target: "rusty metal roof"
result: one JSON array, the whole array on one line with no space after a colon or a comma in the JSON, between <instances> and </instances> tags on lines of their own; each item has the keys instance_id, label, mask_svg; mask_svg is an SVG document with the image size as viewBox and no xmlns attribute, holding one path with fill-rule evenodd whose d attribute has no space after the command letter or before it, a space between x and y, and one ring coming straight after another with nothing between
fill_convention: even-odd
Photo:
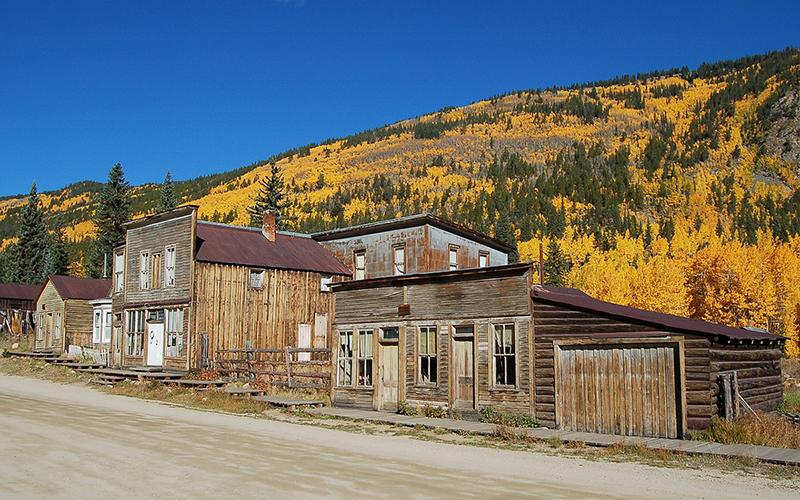
<instances>
[{"instance_id":1,"label":"rusty metal roof","mask_svg":"<svg viewBox=\"0 0 800 500\"><path fill-rule=\"evenodd\" d=\"M327 241L399 229L419 226L428 224L480 243L506 253L511 253L517 249L503 242L491 237L429 213L425 213L393 219L326 231L312 234L311 237L318 241Z\"/></svg>"},{"instance_id":2,"label":"rusty metal roof","mask_svg":"<svg viewBox=\"0 0 800 500\"><path fill-rule=\"evenodd\" d=\"M255 267L307 271L338 275L352 275L351 271L319 243L307 236L277 231L275 242L268 241L260 228L250 228L198 221L196 226L197 246L195 257L198 261L249 266Z\"/></svg>"},{"instance_id":3,"label":"rusty metal roof","mask_svg":"<svg viewBox=\"0 0 800 500\"><path fill-rule=\"evenodd\" d=\"M533 299L581 309L587 311L646 323L660 327L692 333L704 334L711 337L719 336L727 339L736 340L776 342L785 338L763 331L757 331L726 326L709 322L619 305L593 298L581 291L576 289L543 285L535 285L531 294Z\"/></svg>"},{"instance_id":4,"label":"rusty metal roof","mask_svg":"<svg viewBox=\"0 0 800 500\"><path fill-rule=\"evenodd\" d=\"M0 283L0 299L7 299L27 301L34 301L37 297L39 291L41 287L40 285L33 285L9 283Z\"/></svg>"},{"instance_id":5,"label":"rusty metal roof","mask_svg":"<svg viewBox=\"0 0 800 500\"><path fill-rule=\"evenodd\" d=\"M62 299L74 299L91 300L106 297L111 287L111 280L83 278L57 275L49 275L48 279L54 286Z\"/></svg>"}]
</instances>

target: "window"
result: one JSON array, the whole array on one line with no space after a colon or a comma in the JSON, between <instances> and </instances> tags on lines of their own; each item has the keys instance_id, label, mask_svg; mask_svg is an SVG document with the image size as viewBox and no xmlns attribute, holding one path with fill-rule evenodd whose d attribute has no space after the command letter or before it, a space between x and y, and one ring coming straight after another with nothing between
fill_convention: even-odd
<instances>
[{"instance_id":1,"label":"window","mask_svg":"<svg viewBox=\"0 0 800 500\"><path fill-rule=\"evenodd\" d=\"M175 287L175 271L176 253L176 249L173 245L173 247L167 247L165 250L165 283L166 287Z\"/></svg>"},{"instance_id":2,"label":"window","mask_svg":"<svg viewBox=\"0 0 800 500\"><path fill-rule=\"evenodd\" d=\"M474 337L474 326L455 326L453 332L453 336L456 337L465 338Z\"/></svg>"},{"instance_id":3,"label":"window","mask_svg":"<svg viewBox=\"0 0 800 500\"><path fill-rule=\"evenodd\" d=\"M358 335L358 386L373 386L373 330L359 330Z\"/></svg>"},{"instance_id":4,"label":"window","mask_svg":"<svg viewBox=\"0 0 800 500\"><path fill-rule=\"evenodd\" d=\"M479 267L488 267L489 265L489 256L488 252L480 251L479 254Z\"/></svg>"},{"instance_id":5,"label":"window","mask_svg":"<svg viewBox=\"0 0 800 500\"><path fill-rule=\"evenodd\" d=\"M93 337L92 341L95 345L101 343L102 333L102 315L101 311L95 311L94 315L93 328Z\"/></svg>"},{"instance_id":6,"label":"window","mask_svg":"<svg viewBox=\"0 0 800 500\"><path fill-rule=\"evenodd\" d=\"M515 331L514 324L500 324L493 325L494 335L494 380L495 386L507 386L512 387L516 385L515 338Z\"/></svg>"},{"instance_id":7,"label":"window","mask_svg":"<svg viewBox=\"0 0 800 500\"><path fill-rule=\"evenodd\" d=\"M264 270L250 270L250 288L261 288L263 284Z\"/></svg>"},{"instance_id":8,"label":"window","mask_svg":"<svg viewBox=\"0 0 800 500\"><path fill-rule=\"evenodd\" d=\"M393 273L396 275L401 275L406 273L405 252L405 245L398 245L393 248Z\"/></svg>"},{"instance_id":9,"label":"window","mask_svg":"<svg viewBox=\"0 0 800 500\"><path fill-rule=\"evenodd\" d=\"M126 354L132 356L141 356L143 352L146 311L142 310L127 312L126 336Z\"/></svg>"},{"instance_id":10,"label":"window","mask_svg":"<svg viewBox=\"0 0 800 500\"><path fill-rule=\"evenodd\" d=\"M355 280L362 280L366 278L366 271L365 250L355 251L354 257L355 263Z\"/></svg>"},{"instance_id":11,"label":"window","mask_svg":"<svg viewBox=\"0 0 800 500\"><path fill-rule=\"evenodd\" d=\"M162 286L161 282L162 272L162 253L153 253L151 261L151 284L153 289L160 289Z\"/></svg>"},{"instance_id":12,"label":"window","mask_svg":"<svg viewBox=\"0 0 800 500\"><path fill-rule=\"evenodd\" d=\"M433 384L437 383L437 329L434 325L430 327L419 327L419 347L418 351L419 365L418 382L422 384Z\"/></svg>"},{"instance_id":13,"label":"window","mask_svg":"<svg viewBox=\"0 0 800 500\"><path fill-rule=\"evenodd\" d=\"M165 309L165 316L166 344L165 356L169 357L180 357L184 355L185 338L184 337L184 309L180 308L178 309Z\"/></svg>"},{"instance_id":14,"label":"window","mask_svg":"<svg viewBox=\"0 0 800 500\"><path fill-rule=\"evenodd\" d=\"M459 268L458 263L458 247L454 246L449 246L449 270L456 270Z\"/></svg>"},{"instance_id":15,"label":"window","mask_svg":"<svg viewBox=\"0 0 800 500\"><path fill-rule=\"evenodd\" d=\"M322 275L321 280L320 290L324 292L329 292L330 290L330 284L332 283L333 277L331 276L323 276Z\"/></svg>"},{"instance_id":16,"label":"window","mask_svg":"<svg viewBox=\"0 0 800 500\"><path fill-rule=\"evenodd\" d=\"M353 331L343 331L339 333L338 374L338 386L352 386L353 345Z\"/></svg>"},{"instance_id":17,"label":"window","mask_svg":"<svg viewBox=\"0 0 800 500\"><path fill-rule=\"evenodd\" d=\"M140 257L140 287L142 290L146 290L150 288L149 271L149 267L150 263L149 256L149 252L141 252Z\"/></svg>"},{"instance_id":18,"label":"window","mask_svg":"<svg viewBox=\"0 0 800 500\"><path fill-rule=\"evenodd\" d=\"M112 313L109 311L105 311L105 322L103 326L102 343L109 343L111 339L112 319Z\"/></svg>"},{"instance_id":19,"label":"window","mask_svg":"<svg viewBox=\"0 0 800 500\"><path fill-rule=\"evenodd\" d=\"M54 339L61 339L62 330L62 314L59 312L55 313L54 322L54 326L53 331Z\"/></svg>"},{"instance_id":20,"label":"window","mask_svg":"<svg viewBox=\"0 0 800 500\"><path fill-rule=\"evenodd\" d=\"M124 253L116 253L114 259L114 289L115 293L122 292L124 285Z\"/></svg>"},{"instance_id":21,"label":"window","mask_svg":"<svg viewBox=\"0 0 800 500\"><path fill-rule=\"evenodd\" d=\"M39 315L36 331L37 331L37 340L41 342L44 338L45 320L45 314L41 313Z\"/></svg>"},{"instance_id":22,"label":"window","mask_svg":"<svg viewBox=\"0 0 800 500\"><path fill-rule=\"evenodd\" d=\"M381 335L381 340L386 341L399 341L399 328L395 327L388 327L380 329Z\"/></svg>"}]
</instances>

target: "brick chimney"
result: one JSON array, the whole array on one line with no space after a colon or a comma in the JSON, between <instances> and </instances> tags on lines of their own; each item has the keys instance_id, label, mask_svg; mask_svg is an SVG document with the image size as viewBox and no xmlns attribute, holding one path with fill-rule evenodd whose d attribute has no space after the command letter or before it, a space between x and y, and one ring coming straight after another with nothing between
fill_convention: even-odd
<instances>
[{"instance_id":1,"label":"brick chimney","mask_svg":"<svg viewBox=\"0 0 800 500\"><path fill-rule=\"evenodd\" d=\"M263 215L262 228L262 232L266 239L271 242L275 242L276 238L276 212L273 210L266 210Z\"/></svg>"}]
</instances>

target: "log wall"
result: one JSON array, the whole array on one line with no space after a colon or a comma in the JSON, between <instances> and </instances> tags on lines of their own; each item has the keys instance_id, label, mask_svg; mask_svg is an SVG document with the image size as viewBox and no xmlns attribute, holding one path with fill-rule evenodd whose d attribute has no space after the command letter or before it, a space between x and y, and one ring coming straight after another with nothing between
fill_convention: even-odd
<instances>
[{"instance_id":1,"label":"log wall","mask_svg":"<svg viewBox=\"0 0 800 500\"><path fill-rule=\"evenodd\" d=\"M716 396L720 394L719 381L719 374L737 372L739 393L752 408L763 411L776 411L783 401L781 367L781 348L763 345L731 343L727 344L713 343L710 349L710 380L712 393ZM715 410L717 410L717 398L714 398Z\"/></svg>"}]
</instances>

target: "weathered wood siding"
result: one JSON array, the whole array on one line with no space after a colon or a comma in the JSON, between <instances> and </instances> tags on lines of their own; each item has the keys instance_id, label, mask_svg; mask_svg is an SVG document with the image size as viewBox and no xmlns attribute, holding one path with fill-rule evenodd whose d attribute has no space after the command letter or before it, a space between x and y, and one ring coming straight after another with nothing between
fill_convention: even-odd
<instances>
[{"instance_id":1,"label":"weathered wood siding","mask_svg":"<svg viewBox=\"0 0 800 500\"><path fill-rule=\"evenodd\" d=\"M719 383L718 379L720 374L736 372L739 386L739 393L752 408L764 411L773 411L779 408L782 401L781 352L780 348L771 348L767 346L752 344L741 344L733 343L729 344L713 343L710 349L710 357L711 363L710 380L715 407L723 403L717 403L717 397L720 393Z\"/></svg>"},{"instance_id":2,"label":"weathered wood siding","mask_svg":"<svg viewBox=\"0 0 800 500\"><path fill-rule=\"evenodd\" d=\"M712 394L709 379L711 370L709 358L709 340L703 336L672 332L565 307L554 305L541 301L534 301L534 325L535 345L534 350L535 414L544 425L556 426L555 392L556 388L554 342L567 339L602 339L612 346L615 339L647 339L683 337L683 387L678 387L676 397L680 397L682 390L686 406L686 423L689 428L703 427L709 423L712 415L716 414L716 397Z\"/></svg>"},{"instance_id":3,"label":"weathered wood siding","mask_svg":"<svg viewBox=\"0 0 800 500\"><path fill-rule=\"evenodd\" d=\"M64 340L63 327L65 319L65 303L52 283L48 280L36 303L37 314L36 318L37 322L37 333L35 346L38 348L64 350ZM55 313L61 313L62 317L62 333L60 339L54 339L53 330L55 318Z\"/></svg>"},{"instance_id":4,"label":"weathered wood siding","mask_svg":"<svg viewBox=\"0 0 800 500\"><path fill-rule=\"evenodd\" d=\"M308 324L312 326L312 347L332 347L331 323L333 317L334 293L320 291L322 275L318 273L297 271L269 269L265 270L262 288L250 288L250 267L197 262L191 331L194 339L190 344L192 367L201 366L199 335L207 332L209 340L209 357L213 359L216 349L244 348L249 340L253 348L280 348L297 345L299 324ZM326 332L322 335L317 334L315 327L318 315L327 314Z\"/></svg>"},{"instance_id":5,"label":"weathered wood siding","mask_svg":"<svg viewBox=\"0 0 800 500\"><path fill-rule=\"evenodd\" d=\"M65 344L67 350L69 345L74 345L82 347L92 347L93 307L87 300L75 299L69 299L65 301L64 331L66 335Z\"/></svg>"}]
</instances>

